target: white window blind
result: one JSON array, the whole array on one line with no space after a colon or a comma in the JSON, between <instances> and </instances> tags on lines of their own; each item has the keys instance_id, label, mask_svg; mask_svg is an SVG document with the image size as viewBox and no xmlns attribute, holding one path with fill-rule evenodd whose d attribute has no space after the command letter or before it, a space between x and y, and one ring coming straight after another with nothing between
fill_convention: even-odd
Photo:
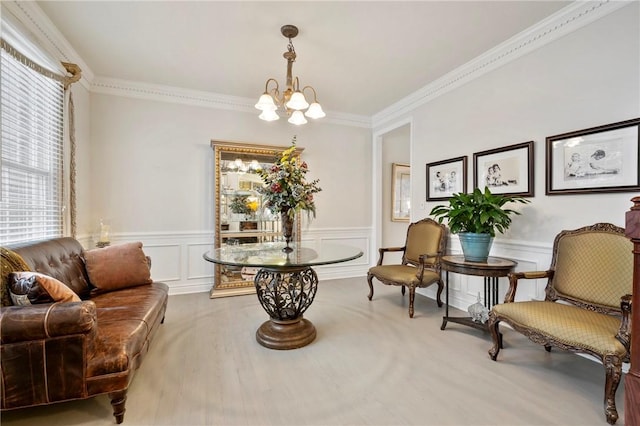
<instances>
[{"instance_id":1,"label":"white window blind","mask_svg":"<svg viewBox=\"0 0 640 426\"><path fill-rule=\"evenodd\" d=\"M4 50L0 49L1 56L0 71L0 121L1 125L0 168L0 245L63 236L63 121L64 88L62 83L39 74L15 59Z\"/></svg>"}]
</instances>

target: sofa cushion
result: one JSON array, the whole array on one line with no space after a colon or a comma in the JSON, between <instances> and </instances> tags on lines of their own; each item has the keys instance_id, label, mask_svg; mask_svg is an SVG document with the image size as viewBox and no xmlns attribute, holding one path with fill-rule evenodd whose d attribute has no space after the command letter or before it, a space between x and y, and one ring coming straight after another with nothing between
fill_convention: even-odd
<instances>
[{"instance_id":1,"label":"sofa cushion","mask_svg":"<svg viewBox=\"0 0 640 426\"><path fill-rule=\"evenodd\" d=\"M143 251L141 242L132 242L90 250L84 253L85 264L91 284L101 291L109 291L151 283L150 270L147 258Z\"/></svg>"},{"instance_id":2,"label":"sofa cushion","mask_svg":"<svg viewBox=\"0 0 640 426\"><path fill-rule=\"evenodd\" d=\"M78 302L82 300L68 287L60 281L52 277L36 272L28 272L16 272L10 273L8 279L9 291L14 305L28 305L40 303L63 302Z\"/></svg>"},{"instance_id":3,"label":"sofa cushion","mask_svg":"<svg viewBox=\"0 0 640 426\"><path fill-rule=\"evenodd\" d=\"M146 352L153 333L164 317L168 298L168 287L162 283L153 283L149 285L133 287L116 291L97 294L90 299L96 304L98 331L96 338L96 350L88 365L87 377L93 377L124 372L137 368L141 358Z\"/></svg>"}]
</instances>

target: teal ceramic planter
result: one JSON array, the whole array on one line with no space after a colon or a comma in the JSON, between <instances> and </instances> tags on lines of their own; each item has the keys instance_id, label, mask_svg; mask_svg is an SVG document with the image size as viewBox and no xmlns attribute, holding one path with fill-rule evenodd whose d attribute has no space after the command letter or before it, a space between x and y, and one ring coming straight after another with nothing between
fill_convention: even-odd
<instances>
[{"instance_id":1,"label":"teal ceramic planter","mask_svg":"<svg viewBox=\"0 0 640 426\"><path fill-rule=\"evenodd\" d=\"M487 261L492 244L494 238L489 234L480 234L467 232L458 234L465 260L471 262L485 262Z\"/></svg>"}]
</instances>

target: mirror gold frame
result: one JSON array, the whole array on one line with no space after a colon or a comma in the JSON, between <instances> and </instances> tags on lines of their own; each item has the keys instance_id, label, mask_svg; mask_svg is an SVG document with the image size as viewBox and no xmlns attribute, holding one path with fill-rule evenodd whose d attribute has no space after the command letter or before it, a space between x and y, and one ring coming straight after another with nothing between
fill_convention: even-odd
<instances>
[{"instance_id":1,"label":"mirror gold frame","mask_svg":"<svg viewBox=\"0 0 640 426\"><path fill-rule=\"evenodd\" d=\"M238 164L250 164L253 160L262 165L273 164L280 155L289 146L282 146L211 140L211 146L214 152L214 194L215 228L214 247L219 248L224 244L242 244L278 240L282 238L279 218L271 217L267 221L263 218L244 221L237 218L240 213L232 213L230 206L234 202L236 212L238 208L237 201L238 197L257 197L257 205L261 207L261 200L255 189L258 185L262 185L262 180L256 172L234 172L228 169ZM253 278L256 272L251 268L236 268L215 264L214 269L214 281L210 294L211 298L248 294L255 293ZM300 239L300 220L296 220L296 226L294 230L294 239ZM296 147L295 156L300 157L304 148Z\"/></svg>"}]
</instances>

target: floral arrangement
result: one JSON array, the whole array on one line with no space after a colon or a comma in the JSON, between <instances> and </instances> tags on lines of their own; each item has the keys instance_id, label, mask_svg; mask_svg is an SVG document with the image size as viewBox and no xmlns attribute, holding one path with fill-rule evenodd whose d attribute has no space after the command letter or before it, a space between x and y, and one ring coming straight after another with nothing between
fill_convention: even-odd
<instances>
[{"instance_id":1,"label":"floral arrangement","mask_svg":"<svg viewBox=\"0 0 640 426\"><path fill-rule=\"evenodd\" d=\"M315 217L316 209L313 194L321 191L317 179L310 182L306 182L305 176L308 171L307 162L301 161L294 155L297 136L293 136L291 147L282 152L280 156L272 166L260 171L260 175L266 185L258 189L259 193L263 195L263 205L275 213L286 214L293 219L298 211L304 210Z\"/></svg>"}]
</instances>

